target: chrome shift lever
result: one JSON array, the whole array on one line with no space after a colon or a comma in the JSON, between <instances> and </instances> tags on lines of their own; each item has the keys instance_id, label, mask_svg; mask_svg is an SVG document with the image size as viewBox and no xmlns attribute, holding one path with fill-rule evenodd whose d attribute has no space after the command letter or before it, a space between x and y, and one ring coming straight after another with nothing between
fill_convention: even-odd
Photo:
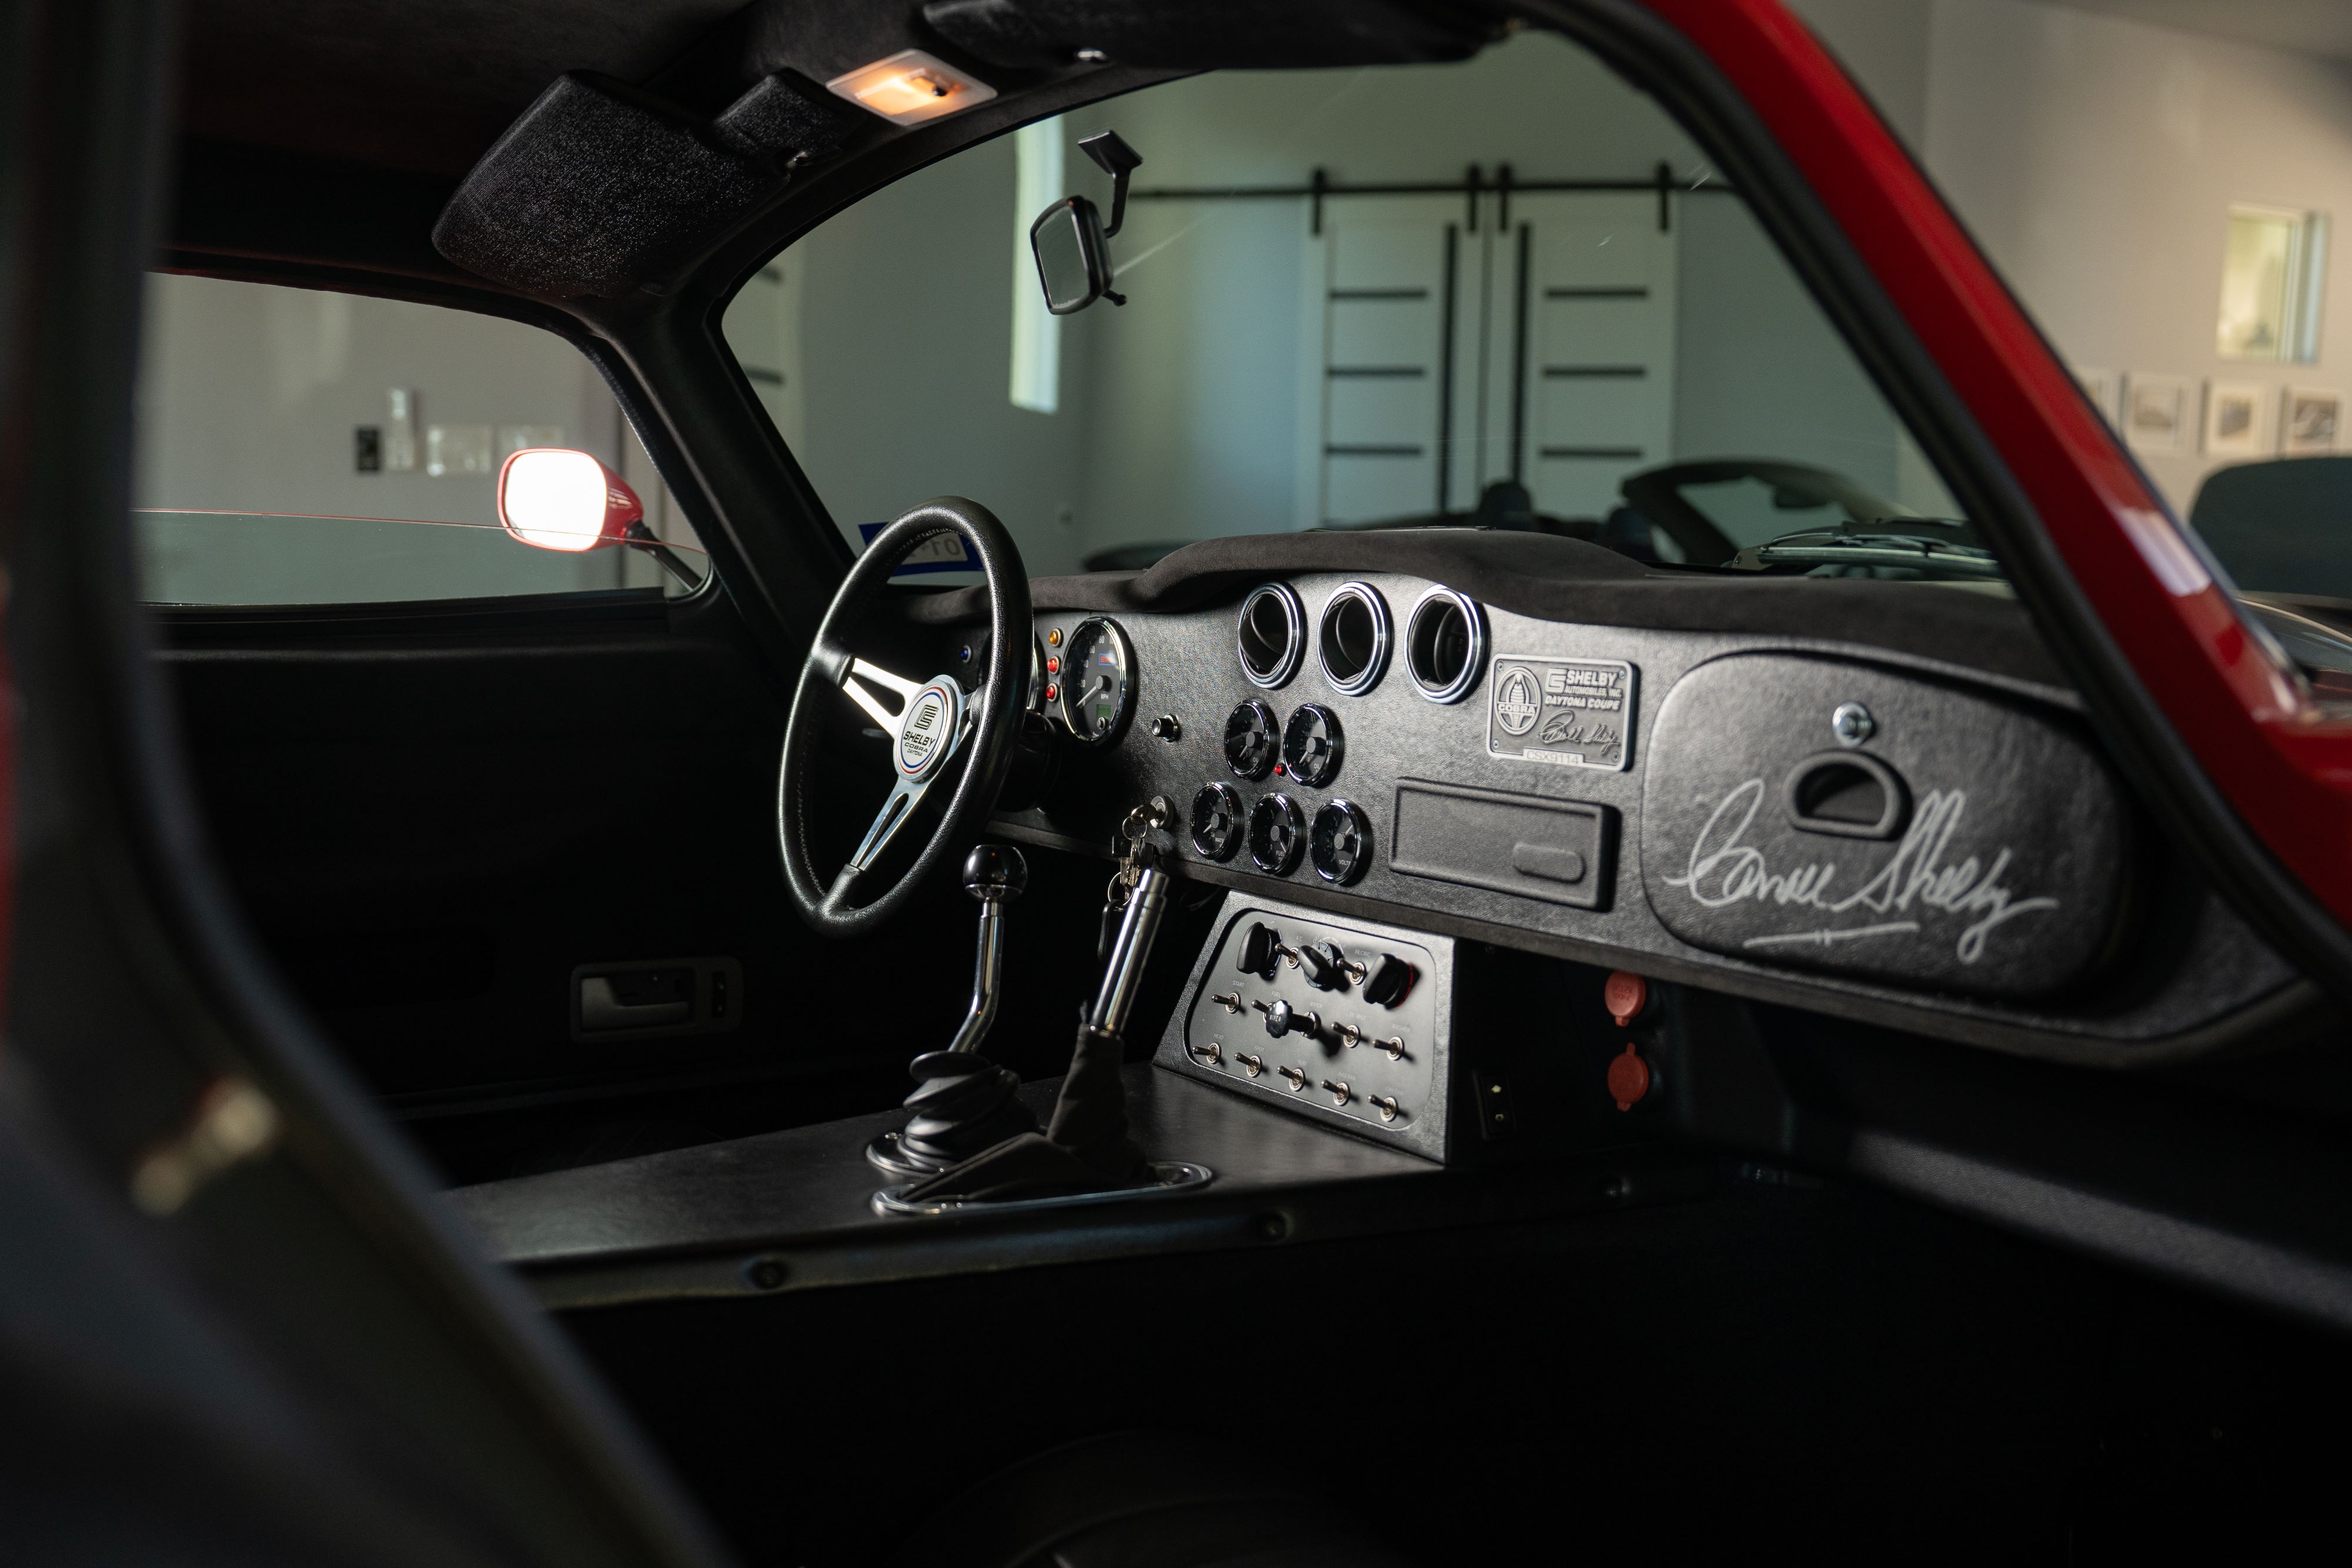
<instances>
[{"instance_id":1,"label":"chrome shift lever","mask_svg":"<svg viewBox=\"0 0 2352 1568\"><path fill-rule=\"evenodd\" d=\"M957 1052L975 1052L992 1025L1000 1005L1004 904L1019 897L1025 889L1027 873L1024 858L1011 845L982 844L970 852L964 866L964 888L982 904L971 1003L964 1021L948 1050Z\"/></svg>"},{"instance_id":2,"label":"chrome shift lever","mask_svg":"<svg viewBox=\"0 0 2352 1568\"><path fill-rule=\"evenodd\" d=\"M1017 1097L1018 1077L976 1054L996 1019L1000 1005L1003 944L1003 906L1025 889L1028 870L1020 852L1010 845L982 844L971 851L962 871L966 891L981 904L972 995L967 1015L948 1049L919 1056L909 1069L919 1085L904 1102L912 1117L902 1130L883 1134L867 1146L867 1158L888 1172L919 1177L931 1176L998 1142L1036 1129L1035 1117Z\"/></svg>"}]
</instances>

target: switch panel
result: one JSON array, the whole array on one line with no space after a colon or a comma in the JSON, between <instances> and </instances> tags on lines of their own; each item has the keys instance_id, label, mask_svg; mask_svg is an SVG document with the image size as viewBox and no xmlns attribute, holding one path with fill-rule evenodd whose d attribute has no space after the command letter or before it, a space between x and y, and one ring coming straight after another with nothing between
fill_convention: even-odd
<instances>
[{"instance_id":1,"label":"switch panel","mask_svg":"<svg viewBox=\"0 0 2352 1568\"><path fill-rule=\"evenodd\" d=\"M1230 894L1154 1060L1158 1066L1223 1086L1303 1116L1442 1161L1448 1157L1454 946L1450 939Z\"/></svg>"}]
</instances>

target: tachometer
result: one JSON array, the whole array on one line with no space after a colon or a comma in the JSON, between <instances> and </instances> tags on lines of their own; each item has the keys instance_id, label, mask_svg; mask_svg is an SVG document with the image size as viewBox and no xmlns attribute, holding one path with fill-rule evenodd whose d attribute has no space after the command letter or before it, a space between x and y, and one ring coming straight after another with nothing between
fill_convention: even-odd
<instances>
[{"instance_id":1,"label":"tachometer","mask_svg":"<svg viewBox=\"0 0 2352 1568\"><path fill-rule=\"evenodd\" d=\"M1063 716L1073 737L1088 746L1106 746L1118 739L1131 717L1135 704L1135 662L1131 645L1123 631L1108 619L1094 618L1081 622L1071 633L1065 647L1060 697Z\"/></svg>"}]
</instances>

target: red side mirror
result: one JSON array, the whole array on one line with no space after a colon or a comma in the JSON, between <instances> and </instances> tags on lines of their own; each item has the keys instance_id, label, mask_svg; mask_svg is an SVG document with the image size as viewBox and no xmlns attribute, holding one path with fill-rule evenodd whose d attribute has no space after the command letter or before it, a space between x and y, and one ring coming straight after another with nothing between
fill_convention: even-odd
<instances>
[{"instance_id":1,"label":"red side mirror","mask_svg":"<svg viewBox=\"0 0 2352 1568\"><path fill-rule=\"evenodd\" d=\"M537 548L565 552L585 551L621 543L642 521L645 507L626 481L588 453L570 449L528 448L511 453L500 470L497 496L499 521L513 538Z\"/></svg>"}]
</instances>

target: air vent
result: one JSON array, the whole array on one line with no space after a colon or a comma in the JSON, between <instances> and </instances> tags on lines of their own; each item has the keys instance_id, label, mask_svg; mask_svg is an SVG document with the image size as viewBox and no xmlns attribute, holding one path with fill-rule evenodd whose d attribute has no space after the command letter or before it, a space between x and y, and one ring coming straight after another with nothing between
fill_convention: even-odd
<instances>
[{"instance_id":1,"label":"air vent","mask_svg":"<svg viewBox=\"0 0 2352 1568\"><path fill-rule=\"evenodd\" d=\"M1254 590L1243 602L1237 624L1237 652L1244 674L1255 685L1269 690L1280 687L1294 677L1304 658L1306 624L1303 605L1297 594L1287 584L1269 583Z\"/></svg>"},{"instance_id":2,"label":"air vent","mask_svg":"<svg viewBox=\"0 0 2352 1568\"><path fill-rule=\"evenodd\" d=\"M1461 700L1477 683L1484 661L1486 638L1483 613L1475 601L1448 588L1433 588L1416 604L1407 622L1405 658L1408 671L1419 693L1433 702L1449 704Z\"/></svg>"},{"instance_id":3,"label":"air vent","mask_svg":"<svg viewBox=\"0 0 2352 1568\"><path fill-rule=\"evenodd\" d=\"M1318 647L1319 664L1329 685L1339 694L1353 695L1367 692L1380 680L1388 661L1391 640L1390 617L1384 600L1370 585L1353 581L1339 588L1323 608L1318 626Z\"/></svg>"}]
</instances>

